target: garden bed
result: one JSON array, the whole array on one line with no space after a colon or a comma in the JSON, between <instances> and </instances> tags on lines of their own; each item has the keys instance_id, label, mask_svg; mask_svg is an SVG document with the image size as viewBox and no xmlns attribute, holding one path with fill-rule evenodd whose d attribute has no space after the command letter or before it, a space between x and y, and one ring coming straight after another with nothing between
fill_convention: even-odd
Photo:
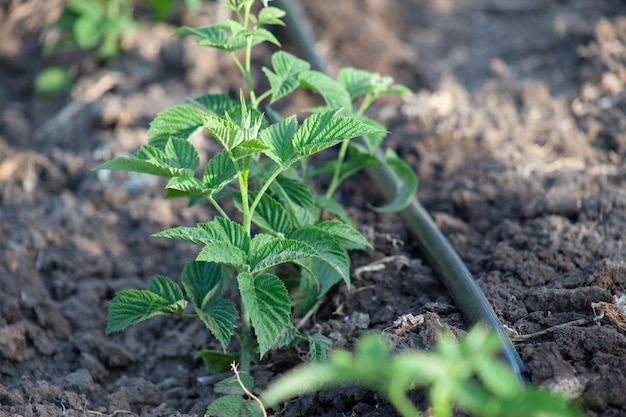
<instances>
[{"instance_id":1,"label":"garden bed","mask_svg":"<svg viewBox=\"0 0 626 417\"><path fill-rule=\"evenodd\" d=\"M626 6L617 1L479 1L467 6L451 1L333 1L302 2L319 39L318 50L329 58L332 70L347 65L387 74L416 92L414 96L390 99L374 107L371 114L392 132L387 142L416 169L420 178L418 197L474 275L502 322L524 339L514 343L527 368L530 380L578 397L587 415L608 417L626 414L626 333L607 317L594 321L595 316L625 290L626 173L625 168ZM91 170L121 152L132 152L145 142L148 123L160 111L193 95L231 90L240 84L236 69L218 53L192 45L191 39L172 37L175 26L160 24L145 26L125 43L128 52L102 67L85 54L68 54L41 60L41 29L60 4L28 0L3 6L0 53L0 257L0 415L110 415L122 410L145 416L202 415L213 396L207 367L191 358L197 350L218 346L200 322L157 318L105 338L107 305L117 290L145 287L147 279L156 273L178 279L185 261L194 257L198 249L186 244L148 236L169 227L206 221L210 211L205 205L187 209L184 201L162 200L162 182L141 176ZM401 314L424 314L425 322L404 336L392 336L396 347L428 348L442 324L460 332L465 326L460 314L398 216L375 214L366 207L385 203L365 175L348 182L337 195L374 249L352 254L352 291L337 287L301 329L324 334L338 346L352 347L357 337L371 329L389 331ZM310 395L288 403L284 416L393 415L385 401L365 389L351 388ZM70 96L47 99L33 95L31 84L36 71L56 61L73 64L79 76ZM299 362L303 352L295 350L270 354L253 372L260 387ZM193 24L213 23L217 9L211 2ZM288 106L312 102L310 95L297 94ZM215 152L215 145L198 139L196 145L205 152ZM586 324L553 327L577 320Z\"/></svg>"}]
</instances>

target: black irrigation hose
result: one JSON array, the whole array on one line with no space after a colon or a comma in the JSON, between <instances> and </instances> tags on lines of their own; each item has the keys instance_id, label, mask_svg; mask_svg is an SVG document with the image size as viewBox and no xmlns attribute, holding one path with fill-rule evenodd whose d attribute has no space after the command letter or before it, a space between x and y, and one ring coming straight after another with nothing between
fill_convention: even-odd
<instances>
[{"instance_id":1,"label":"black irrigation hose","mask_svg":"<svg viewBox=\"0 0 626 417\"><path fill-rule=\"evenodd\" d=\"M402 217L414 234L422 251L439 275L446 288L469 325L483 323L495 331L501 341L503 357L515 373L521 385L525 385L525 366L504 330L492 307L463 262L423 207L415 197L410 205L401 212ZM327 63L315 50L315 38L302 9L297 0L275 0L275 5L286 12L285 21L289 35L298 48L303 57L311 63L313 68L327 73ZM388 194L397 187L393 173L386 167L367 170L370 176L390 199L394 196ZM381 154L376 155L382 159Z\"/></svg>"}]
</instances>

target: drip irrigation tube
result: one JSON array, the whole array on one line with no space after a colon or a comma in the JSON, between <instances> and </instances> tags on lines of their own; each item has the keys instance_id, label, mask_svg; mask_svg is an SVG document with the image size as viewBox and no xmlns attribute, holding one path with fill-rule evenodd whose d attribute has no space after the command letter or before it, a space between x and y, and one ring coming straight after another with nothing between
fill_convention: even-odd
<instances>
[{"instance_id":1,"label":"drip irrigation tube","mask_svg":"<svg viewBox=\"0 0 626 417\"><path fill-rule=\"evenodd\" d=\"M502 356L513 370L522 386L526 384L525 367L521 359L504 330L502 325L481 289L476 283L468 269L418 200L414 198L409 206L400 213L402 217L415 236L422 251L431 265L436 271L469 326L481 323L494 330L502 344ZM315 51L315 37L301 6L297 0L274 0L275 4L286 12L285 21L287 31L303 58L309 61L314 69L327 73L327 63L323 57ZM387 166L368 170L370 176L388 198L392 198L388 191L396 189L394 174ZM378 153L377 156L382 159L382 154Z\"/></svg>"}]
</instances>

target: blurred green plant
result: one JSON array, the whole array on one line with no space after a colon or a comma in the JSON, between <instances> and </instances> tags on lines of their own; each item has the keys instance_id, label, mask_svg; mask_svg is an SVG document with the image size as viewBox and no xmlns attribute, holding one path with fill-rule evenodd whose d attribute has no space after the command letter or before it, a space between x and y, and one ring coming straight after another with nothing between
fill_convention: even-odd
<instances>
[{"instance_id":1,"label":"blurred green plant","mask_svg":"<svg viewBox=\"0 0 626 417\"><path fill-rule=\"evenodd\" d=\"M50 56L62 50L77 48L81 50L93 50L97 60L105 61L118 55L122 52L121 41L124 35L135 30L139 24L134 15L139 3L132 0L68 0L60 17L51 27L60 31L60 37L55 41L44 45L43 52L44 56ZM72 82L72 78L68 69L56 66L43 69L37 76L34 83L34 88L37 93L46 96L58 95L68 90ZM146 0L151 16L150 20L166 20L172 16L181 0ZM193 14L199 10L201 0L182 0L188 13Z\"/></svg>"},{"instance_id":2,"label":"blurred green plant","mask_svg":"<svg viewBox=\"0 0 626 417\"><path fill-rule=\"evenodd\" d=\"M387 341L383 336L373 333L362 336L353 354L341 348L331 352L327 362L305 364L288 372L268 387L259 397L266 407L274 407L291 398L322 389L350 385L363 386L376 391L388 399L391 405L404 417L422 416L407 396L408 392L417 388L425 388L431 408L432 415L436 417L451 417L455 406L464 411L479 417L582 417L581 413L564 399L545 390L534 387L522 387L510 367L498 358L500 345L497 337L484 327L475 326L461 342L448 333L442 333L432 351L407 351L391 356ZM245 400L258 412L259 408L253 400Z\"/></svg>"}]
</instances>

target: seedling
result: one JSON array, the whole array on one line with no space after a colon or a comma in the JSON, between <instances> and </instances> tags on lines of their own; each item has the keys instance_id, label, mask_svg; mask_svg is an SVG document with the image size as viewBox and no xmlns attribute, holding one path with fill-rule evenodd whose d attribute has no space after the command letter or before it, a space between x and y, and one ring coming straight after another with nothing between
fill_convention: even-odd
<instances>
[{"instance_id":1,"label":"seedling","mask_svg":"<svg viewBox=\"0 0 626 417\"><path fill-rule=\"evenodd\" d=\"M221 345L223 352L204 351L200 354L214 370L224 369L234 357L225 353L234 335L239 344L238 360L244 376L257 353L262 358L270 349L288 347L300 340L308 340L311 359L324 359L331 342L320 335L302 335L291 323L291 311L304 312L334 285L341 281L350 287L350 259L347 251L369 248L369 243L357 230L340 204L333 199L335 192L347 178L372 165L388 164L399 173L397 198L378 211L398 210L409 202L417 186L417 179L407 164L389 150L382 162L373 153L386 135L385 128L364 115L372 102L383 95L408 92L407 88L394 84L390 78L354 68L343 68L336 79L311 69L308 63L280 49L271 55L271 67L262 68L270 88L258 92L260 82L253 79L251 52L253 47L263 42L280 45L274 34L262 26L282 24L283 11L263 1L257 15L252 12L253 0L230 0L227 5L235 18L203 28L181 27L175 34L196 36L198 44L222 50L232 58L245 83L237 100L224 94L209 94L188 100L190 105L178 105L160 112L150 125L147 144L129 157L118 157L102 165L98 169L141 172L168 178L166 197L187 197L191 205L207 201L217 213L212 220L190 227L177 227L160 232L156 236L180 240L201 246L198 256L186 265L181 276L182 287L169 278L159 275L150 278L147 290L120 291L111 302L106 333L112 333L159 314L199 318ZM300 122L295 115L284 117L272 109L271 105L299 88L305 88L318 93L325 103L311 110L312 114ZM202 129L223 149L210 159L198 178L199 154L188 139ZM334 146L339 147L336 159L314 166L308 158ZM308 184L321 174L329 177L327 189L319 193ZM237 286L239 300L232 301L224 296L226 288ZM222 203L231 200L239 213L228 213ZM286 264L279 277L276 268Z\"/></svg>"},{"instance_id":2,"label":"seedling","mask_svg":"<svg viewBox=\"0 0 626 417\"><path fill-rule=\"evenodd\" d=\"M497 357L500 350L498 338L483 327L477 326L470 331L465 339L459 342L450 334L441 334L433 351L408 351L392 356L385 337L374 333L363 336L358 343L354 354L339 348L330 354L327 362L305 364L290 371L272 384L260 397L266 407L273 407L295 396L327 388L350 385L363 386L380 392L402 416L409 417L422 416L406 395L411 390L422 387L426 388L432 413L436 417L450 417L455 406L474 415L484 417L538 417L542 416L561 417L579 417L583 416L563 399L546 391L532 387L526 388L521 387L514 372Z\"/></svg>"}]
</instances>

